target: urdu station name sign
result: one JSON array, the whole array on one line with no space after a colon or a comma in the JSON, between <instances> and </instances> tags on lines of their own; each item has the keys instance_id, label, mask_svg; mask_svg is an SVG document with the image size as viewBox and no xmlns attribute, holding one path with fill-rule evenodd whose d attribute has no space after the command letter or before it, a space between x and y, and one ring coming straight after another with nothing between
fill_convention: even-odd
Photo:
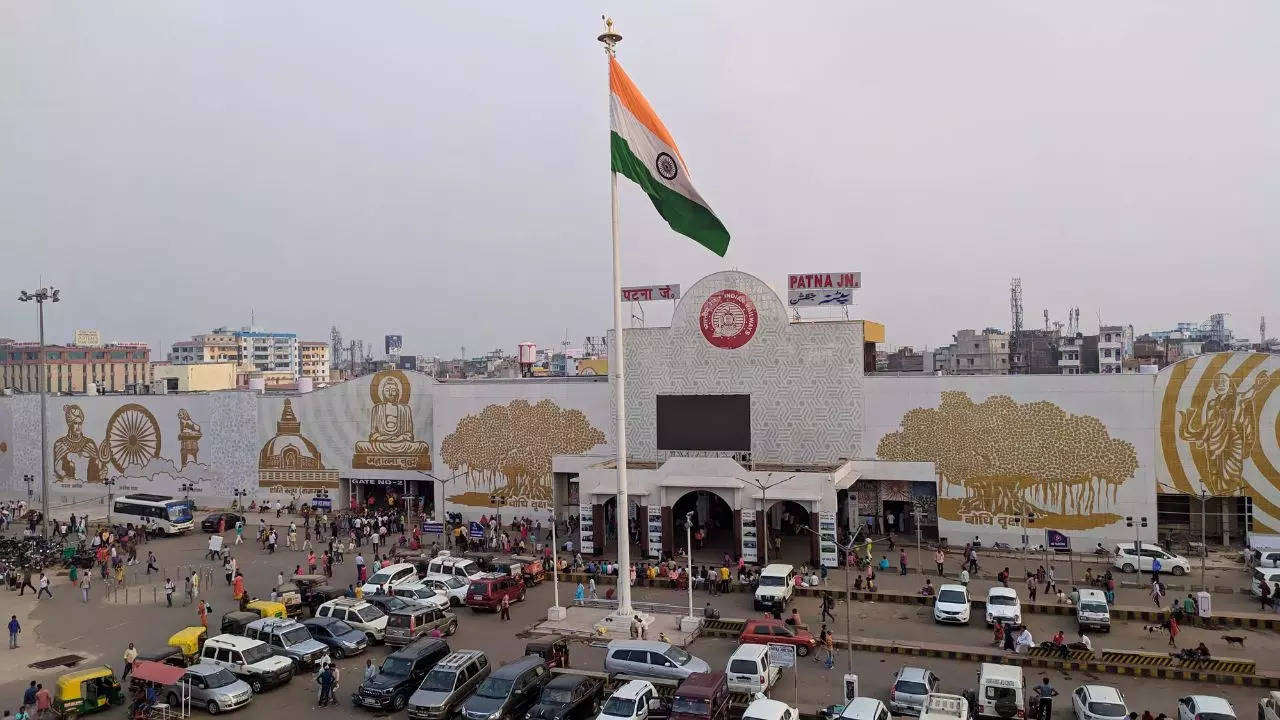
<instances>
[{"instance_id":1,"label":"urdu station name sign","mask_svg":"<svg viewBox=\"0 0 1280 720\"><path fill-rule=\"evenodd\" d=\"M852 304L852 291L861 288L861 272L837 272L831 273L788 274L788 305L794 307L847 306Z\"/></svg>"}]
</instances>

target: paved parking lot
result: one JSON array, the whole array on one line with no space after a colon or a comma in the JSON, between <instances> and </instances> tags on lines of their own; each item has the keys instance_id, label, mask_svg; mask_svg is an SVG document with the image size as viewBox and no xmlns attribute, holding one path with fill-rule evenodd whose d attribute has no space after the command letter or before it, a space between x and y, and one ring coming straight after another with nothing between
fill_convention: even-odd
<instances>
[{"instance_id":1,"label":"paved parking lot","mask_svg":"<svg viewBox=\"0 0 1280 720\"><path fill-rule=\"evenodd\" d=\"M198 622L193 607L168 608L152 604L147 590L142 605L103 602L100 583L86 606L64 576L55 579L55 598L36 605L28 596L5 595L6 607L26 618L23 648L0 656L0 697L6 698L4 709L14 709L28 680L52 681L60 671L32 671L25 666L50 654L80 653L86 662L109 663L119 670L123 649L130 640L143 649L162 647L172 631ZM941 642L982 646L990 642L989 632L978 618L967 628L934 626L928 608L907 605L855 602L850 611L854 634L891 640ZM1260 691L1241 687L1206 687L1186 682L1049 672L1050 679L1065 695L1055 714L1069 715L1066 693L1085 681L1114 685L1126 694L1132 709L1174 714L1176 697L1193 692L1220 694L1233 701L1240 717L1252 717ZM522 655L524 642L519 635L539 621L553 600L550 582L529 591L528 600L513 607L511 622L501 622L496 615L460 610L461 630L449 641L452 647L483 649L497 664ZM942 677L946 689L959 691L974 684L978 667L973 663L855 652L854 671L860 675L864 694L886 698L894 671L904 665L927 666ZM849 657L841 652L832 671L803 658L799 687L801 708L811 709L836 702ZM305 556L284 550L270 557L251 544L236 548L249 587L262 594L274 583L276 572L288 574ZM286 686L260 695L242 715L250 717L311 710L315 705L315 685L302 676ZM197 532L184 537L155 540L143 548L155 551L162 566L201 564L208 537ZM1112 636L1093 635L1095 647L1120 647L1165 650L1166 637L1146 634L1138 623L1119 623ZM1231 656L1257 658L1262 668L1280 645L1275 632L1249 632L1246 650L1232 649ZM711 598L701 591L694 596L698 609L710 598L726 617L746 617L753 614L748 593L734 593ZM729 639L701 638L689 649L716 667L722 667L736 644ZM343 661L339 695L346 703L366 657L379 661L389 651L377 646L364 656ZM1072 633L1071 617L1025 614L1037 641L1048 638L1058 627ZM214 584L203 593L214 608L214 618L233 607L230 590L222 581L219 567ZM572 654L574 668L601 669L603 649L575 643ZM682 591L652 588L636 588L636 599L679 604L687 602ZM787 702L796 702L794 677L786 673L772 695ZM1204 641L1217 653L1223 643L1192 627L1180 639L1180 644ZM817 599L809 598L798 601L804 621L814 623L818 618ZM355 568L350 558L335 571L335 584L354 582ZM843 635L845 604L838 604L834 629ZM562 582L561 602L570 602L574 587ZM908 577L918 586L920 577ZM36 651L36 639L45 647Z\"/></svg>"}]
</instances>

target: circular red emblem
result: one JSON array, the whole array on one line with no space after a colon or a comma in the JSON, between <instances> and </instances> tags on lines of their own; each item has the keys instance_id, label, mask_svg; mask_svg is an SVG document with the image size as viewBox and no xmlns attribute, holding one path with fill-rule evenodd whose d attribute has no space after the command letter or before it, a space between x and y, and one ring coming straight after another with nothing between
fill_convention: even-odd
<instances>
[{"instance_id":1,"label":"circular red emblem","mask_svg":"<svg viewBox=\"0 0 1280 720\"><path fill-rule=\"evenodd\" d=\"M708 342L714 346L725 349L735 349L743 346L754 336L758 322L758 313L750 299L746 294L733 290L721 290L709 296L701 307L699 321L701 331Z\"/></svg>"}]
</instances>

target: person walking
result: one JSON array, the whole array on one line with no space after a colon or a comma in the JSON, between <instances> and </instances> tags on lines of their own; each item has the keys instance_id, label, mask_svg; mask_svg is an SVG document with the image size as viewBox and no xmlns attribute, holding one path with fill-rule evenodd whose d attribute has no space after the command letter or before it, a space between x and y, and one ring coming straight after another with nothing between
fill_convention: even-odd
<instances>
[{"instance_id":1,"label":"person walking","mask_svg":"<svg viewBox=\"0 0 1280 720\"><path fill-rule=\"evenodd\" d=\"M835 622L835 617L832 611L833 611L835 603L833 596L829 592L824 594L822 601L821 616L820 620L825 622L829 617L832 622Z\"/></svg>"},{"instance_id":2,"label":"person walking","mask_svg":"<svg viewBox=\"0 0 1280 720\"><path fill-rule=\"evenodd\" d=\"M319 695L318 706L325 707L333 702L332 693L335 680L333 670L331 665L325 665L321 669L317 676L317 682L319 686Z\"/></svg>"},{"instance_id":3,"label":"person walking","mask_svg":"<svg viewBox=\"0 0 1280 720\"><path fill-rule=\"evenodd\" d=\"M168 608L169 607L173 607L173 596L176 590L176 588L171 578L166 578L164 586L164 591Z\"/></svg>"},{"instance_id":4,"label":"person walking","mask_svg":"<svg viewBox=\"0 0 1280 720\"><path fill-rule=\"evenodd\" d=\"M1180 631L1179 623L1175 618L1171 616L1168 621L1168 630L1169 638L1168 645L1176 648L1176 638Z\"/></svg>"},{"instance_id":5,"label":"person walking","mask_svg":"<svg viewBox=\"0 0 1280 720\"><path fill-rule=\"evenodd\" d=\"M36 588L32 583L32 571L27 567L23 572L19 595L22 596L25 592L25 588L30 588L33 592L37 592Z\"/></svg>"},{"instance_id":6,"label":"person walking","mask_svg":"<svg viewBox=\"0 0 1280 720\"><path fill-rule=\"evenodd\" d=\"M123 654L123 658L125 665L120 677L120 681L122 686L132 670L134 662L137 658L138 653L133 642L130 642Z\"/></svg>"},{"instance_id":7,"label":"person walking","mask_svg":"<svg viewBox=\"0 0 1280 720\"><path fill-rule=\"evenodd\" d=\"M39 590L37 594L38 601L46 593L51 600L53 597L50 587L51 582L46 573L42 572L41 571L39 583Z\"/></svg>"},{"instance_id":8,"label":"person walking","mask_svg":"<svg viewBox=\"0 0 1280 720\"><path fill-rule=\"evenodd\" d=\"M1270 585L1272 583L1265 581L1260 582L1260 593L1259 597L1260 603L1260 610L1267 610L1271 604L1272 591Z\"/></svg>"},{"instance_id":9,"label":"person walking","mask_svg":"<svg viewBox=\"0 0 1280 720\"><path fill-rule=\"evenodd\" d=\"M48 690L44 688L42 684L37 684L36 703L36 708L37 718L41 720L52 716L52 697Z\"/></svg>"},{"instance_id":10,"label":"person walking","mask_svg":"<svg viewBox=\"0 0 1280 720\"><path fill-rule=\"evenodd\" d=\"M1029 599L1033 603L1036 601L1038 586L1035 580L1035 576L1032 574L1028 574L1026 582Z\"/></svg>"},{"instance_id":11,"label":"person walking","mask_svg":"<svg viewBox=\"0 0 1280 720\"><path fill-rule=\"evenodd\" d=\"M834 640L832 632L827 631L823 645L825 652L824 666L829 669L834 666L835 659Z\"/></svg>"},{"instance_id":12,"label":"person walking","mask_svg":"<svg viewBox=\"0 0 1280 720\"><path fill-rule=\"evenodd\" d=\"M147 558L147 565L145 574L148 575L153 571L159 573L160 571L156 564L157 559L153 552L149 550Z\"/></svg>"},{"instance_id":13,"label":"person walking","mask_svg":"<svg viewBox=\"0 0 1280 720\"><path fill-rule=\"evenodd\" d=\"M1150 595L1154 603L1157 608L1161 607L1163 595L1161 583L1157 582L1152 585Z\"/></svg>"},{"instance_id":14,"label":"person walking","mask_svg":"<svg viewBox=\"0 0 1280 720\"><path fill-rule=\"evenodd\" d=\"M86 572L81 574L80 579L80 587L82 594L82 603L88 603L88 597L91 586L92 573Z\"/></svg>"},{"instance_id":15,"label":"person walking","mask_svg":"<svg viewBox=\"0 0 1280 720\"><path fill-rule=\"evenodd\" d=\"M18 640L18 636L21 631L21 627L16 615L11 615L11 619L8 623L9 641L9 648L12 649L19 647Z\"/></svg>"},{"instance_id":16,"label":"person walking","mask_svg":"<svg viewBox=\"0 0 1280 720\"><path fill-rule=\"evenodd\" d=\"M908 561L906 549L904 546L899 552L900 575L903 576L907 575L908 565Z\"/></svg>"},{"instance_id":17,"label":"person walking","mask_svg":"<svg viewBox=\"0 0 1280 720\"><path fill-rule=\"evenodd\" d=\"M935 552L935 557L934 557L938 575L940 577L944 576L944 565L946 557L945 551L942 547L938 547Z\"/></svg>"},{"instance_id":18,"label":"person walking","mask_svg":"<svg viewBox=\"0 0 1280 720\"><path fill-rule=\"evenodd\" d=\"M234 545L239 545L243 543L244 518L237 520L235 527L235 536Z\"/></svg>"},{"instance_id":19,"label":"person walking","mask_svg":"<svg viewBox=\"0 0 1280 720\"><path fill-rule=\"evenodd\" d=\"M504 595L500 604L500 618L502 621L506 621L510 620L510 600L508 595Z\"/></svg>"}]
</instances>

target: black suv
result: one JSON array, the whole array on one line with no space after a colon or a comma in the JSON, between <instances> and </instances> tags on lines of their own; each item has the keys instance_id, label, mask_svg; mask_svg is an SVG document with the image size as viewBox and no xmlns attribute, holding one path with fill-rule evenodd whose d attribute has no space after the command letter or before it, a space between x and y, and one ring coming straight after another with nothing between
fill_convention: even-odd
<instances>
[{"instance_id":1,"label":"black suv","mask_svg":"<svg viewBox=\"0 0 1280 720\"><path fill-rule=\"evenodd\" d=\"M550 679L551 675L542 658L537 656L525 656L492 671L460 708L460 714L464 720L489 720L494 717L500 720L515 720L524 718L526 713L536 702L543 688Z\"/></svg>"},{"instance_id":2,"label":"black suv","mask_svg":"<svg viewBox=\"0 0 1280 720\"><path fill-rule=\"evenodd\" d=\"M397 711L404 709L409 697L427 674L439 661L450 653L450 648L444 640L436 638L423 638L408 645L386 657L377 673L371 678L362 682L352 696L353 705Z\"/></svg>"}]
</instances>

